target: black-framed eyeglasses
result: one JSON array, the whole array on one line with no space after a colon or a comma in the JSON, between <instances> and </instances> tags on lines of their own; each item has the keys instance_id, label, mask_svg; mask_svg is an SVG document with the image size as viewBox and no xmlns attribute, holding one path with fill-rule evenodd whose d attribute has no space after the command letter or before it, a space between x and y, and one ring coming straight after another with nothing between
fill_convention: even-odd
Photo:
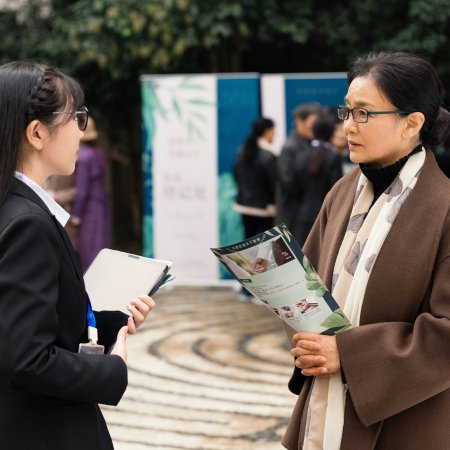
<instances>
[{"instance_id":1,"label":"black-framed eyeglasses","mask_svg":"<svg viewBox=\"0 0 450 450\"><path fill-rule=\"evenodd\" d=\"M89 115L88 113L88 109L84 106L82 106L78 111L66 112L53 112L53 114L61 114L72 115L74 120L78 121L77 122L78 127L80 131L85 131L86 127L87 127Z\"/></svg>"},{"instance_id":2,"label":"black-framed eyeglasses","mask_svg":"<svg viewBox=\"0 0 450 450\"><path fill-rule=\"evenodd\" d=\"M339 119L343 120L347 120L352 113L353 120L358 123L367 123L370 116L374 115L395 114L410 114L410 112L403 111L399 110L389 111L369 111L365 109L360 107L356 107L351 109L345 106L338 106L337 110Z\"/></svg>"}]
</instances>

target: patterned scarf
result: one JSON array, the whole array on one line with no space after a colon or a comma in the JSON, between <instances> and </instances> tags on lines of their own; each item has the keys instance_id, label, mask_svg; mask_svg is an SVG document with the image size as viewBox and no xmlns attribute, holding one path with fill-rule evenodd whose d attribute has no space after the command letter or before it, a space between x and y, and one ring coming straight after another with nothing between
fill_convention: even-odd
<instances>
[{"instance_id":1,"label":"patterned scarf","mask_svg":"<svg viewBox=\"0 0 450 450\"><path fill-rule=\"evenodd\" d=\"M334 266L332 286L332 294L351 322L353 327L359 326L360 315L368 279L379 252L402 206L414 188L425 159L425 151L420 151L411 156L392 183L371 207L374 199L373 185L361 172L347 229ZM315 378L308 408L305 438L303 444L303 450L340 450L344 422L344 415L347 386L342 383L341 374L337 373L329 378Z\"/></svg>"}]
</instances>

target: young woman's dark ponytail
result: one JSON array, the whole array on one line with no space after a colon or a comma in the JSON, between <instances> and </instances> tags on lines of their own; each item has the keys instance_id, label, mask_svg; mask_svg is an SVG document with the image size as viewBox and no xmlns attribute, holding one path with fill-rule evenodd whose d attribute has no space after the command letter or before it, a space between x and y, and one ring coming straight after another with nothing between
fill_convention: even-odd
<instances>
[{"instance_id":1,"label":"young woman's dark ponytail","mask_svg":"<svg viewBox=\"0 0 450 450\"><path fill-rule=\"evenodd\" d=\"M259 150L258 139L269 129L274 128L274 123L271 119L260 117L253 122L252 127L252 131L247 137L244 144L242 151L242 156L245 162L251 162L255 159L258 154Z\"/></svg>"}]
</instances>

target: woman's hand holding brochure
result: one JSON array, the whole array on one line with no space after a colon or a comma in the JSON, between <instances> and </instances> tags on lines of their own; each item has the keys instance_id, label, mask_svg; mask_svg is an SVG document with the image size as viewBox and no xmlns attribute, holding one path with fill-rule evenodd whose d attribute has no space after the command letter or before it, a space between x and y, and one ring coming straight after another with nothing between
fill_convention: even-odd
<instances>
[{"instance_id":1,"label":"woman's hand holding brochure","mask_svg":"<svg viewBox=\"0 0 450 450\"><path fill-rule=\"evenodd\" d=\"M331 336L309 333L295 333L292 339L292 343L296 346L291 350L291 354L296 358L295 363L296 367L302 370L303 376L319 376L328 377L340 371L340 359L335 336Z\"/></svg>"}]
</instances>

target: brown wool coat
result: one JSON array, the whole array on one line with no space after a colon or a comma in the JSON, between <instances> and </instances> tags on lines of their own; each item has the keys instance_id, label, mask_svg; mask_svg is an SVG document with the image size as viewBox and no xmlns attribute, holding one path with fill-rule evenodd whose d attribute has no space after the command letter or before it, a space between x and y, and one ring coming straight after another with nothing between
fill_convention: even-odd
<instances>
[{"instance_id":1,"label":"brown wool coat","mask_svg":"<svg viewBox=\"0 0 450 450\"><path fill-rule=\"evenodd\" d=\"M337 335L337 344L340 355L342 369L349 387L347 398L341 450L450 450L450 181L439 169L432 153L427 151L427 157L417 184L402 208L379 253L367 285L359 326ZM360 171L355 169L337 183L326 198L320 214L303 249L328 287L330 287L335 260L346 229ZM290 450L302 449L308 397L312 379L303 376L296 368L288 387L299 396L282 444Z\"/></svg>"}]
</instances>

